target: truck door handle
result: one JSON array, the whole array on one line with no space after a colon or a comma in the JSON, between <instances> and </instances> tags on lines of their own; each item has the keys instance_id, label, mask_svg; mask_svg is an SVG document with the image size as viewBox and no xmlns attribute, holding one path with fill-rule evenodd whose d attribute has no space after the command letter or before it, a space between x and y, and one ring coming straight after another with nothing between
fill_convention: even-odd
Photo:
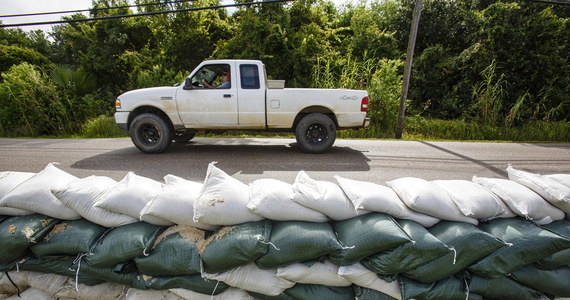
<instances>
[{"instance_id":1,"label":"truck door handle","mask_svg":"<svg viewBox=\"0 0 570 300\"><path fill-rule=\"evenodd\" d=\"M230 98L233 96L230 94L224 94L223 97L226 98Z\"/></svg>"}]
</instances>

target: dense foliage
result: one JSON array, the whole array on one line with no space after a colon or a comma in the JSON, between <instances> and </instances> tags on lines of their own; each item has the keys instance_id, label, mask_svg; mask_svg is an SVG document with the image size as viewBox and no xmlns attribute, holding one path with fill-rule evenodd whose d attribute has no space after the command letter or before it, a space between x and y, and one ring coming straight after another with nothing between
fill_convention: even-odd
<instances>
[{"instance_id":1,"label":"dense foliage","mask_svg":"<svg viewBox=\"0 0 570 300\"><path fill-rule=\"evenodd\" d=\"M231 10L219 9L199 10L180 13L56 25L48 35L40 31L26 33L19 29L0 29L0 136L33 136L51 134L72 134L78 132L83 124L99 115L111 113L115 96L127 90L148 86L171 85L180 82L202 60L210 58L243 58L264 60L270 78L285 79L289 87L366 88L371 95L370 112L374 125L385 132L392 131L396 122L408 36L415 0L376 0L338 7L325 0L298 0L293 2L246 6ZM570 6L515 0L424 0L407 105L407 115L475 123L484 126L514 128L545 121L567 121L570 116ZM129 14L129 9L97 10L128 4L123 0L94 0L90 17ZM142 8L146 12L218 5L218 0L200 0L184 3L163 3ZM157 0L135 0L136 4L153 3ZM87 18L79 13L69 18Z\"/></svg>"}]
</instances>

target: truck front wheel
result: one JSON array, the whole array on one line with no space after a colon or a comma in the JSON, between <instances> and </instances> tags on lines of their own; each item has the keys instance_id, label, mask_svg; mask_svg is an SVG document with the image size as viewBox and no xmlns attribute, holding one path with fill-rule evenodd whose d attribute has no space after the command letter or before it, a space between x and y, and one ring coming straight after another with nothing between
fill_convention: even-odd
<instances>
[{"instance_id":1,"label":"truck front wheel","mask_svg":"<svg viewBox=\"0 0 570 300\"><path fill-rule=\"evenodd\" d=\"M295 134L298 145L303 152L310 153L322 153L330 150L336 139L336 127L333 121L326 115L319 113L311 113L302 118L295 129Z\"/></svg>"},{"instance_id":2,"label":"truck front wheel","mask_svg":"<svg viewBox=\"0 0 570 300\"><path fill-rule=\"evenodd\" d=\"M162 153L170 147L173 138L171 129L167 122L157 115L149 113L144 113L134 118L130 127L130 136L135 146L143 152L148 153Z\"/></svg>"}]
</instances>

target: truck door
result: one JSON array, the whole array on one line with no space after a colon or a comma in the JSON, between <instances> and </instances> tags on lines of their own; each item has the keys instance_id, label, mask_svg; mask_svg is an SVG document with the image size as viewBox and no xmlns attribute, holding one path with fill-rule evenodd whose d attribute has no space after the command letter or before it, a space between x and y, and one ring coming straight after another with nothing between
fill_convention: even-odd
<instances>
[{"instance_id":1,"label":"truck door","mask_svg":"<svg viewBox=\"0 0 570 300\"><path fill-rule=\"evenodd\" d=\"M177 102L178 110L181 120L187 128L199 128L203 127L214 128L226 128L238 125L238 91L235 68L235 62L228 62L226 63L219 63L207 64L203 66L190 76L192 87L191 89L179 89L177 95ZM230 83L225 82L226 76Z\"/></svg>"}]
</instances>

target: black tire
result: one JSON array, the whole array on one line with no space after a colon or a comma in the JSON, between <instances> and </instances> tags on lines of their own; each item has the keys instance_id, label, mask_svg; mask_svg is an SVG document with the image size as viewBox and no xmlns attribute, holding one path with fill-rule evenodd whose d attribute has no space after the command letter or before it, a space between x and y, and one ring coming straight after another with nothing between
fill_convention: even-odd
<instances>
[{"instance_id":1,"label":"black tire","mask_svg":"<svg viewBox=\"0 0 570 300\"><path fill-rule=\"evenodd\" d=\"M172 130L167 122L157 115L150 113L144 113L134 118L130 127L130 132L131 139L136 147L144 153L151 153L151 154L163 152L169 148L172 142L173 136Z\"/></svg>"},{"instance_id":2,"label":"black tire","mask_svg":"<svg viewBox=\"0 0 570 300\"><path fill-rule=\"evenodd\" d=\"M322 153L330 150L336 139L336 127L333 121L326 115L319 113L312 113L305 116L300 120L295 129L295 134L298 145L303 152L310 153Z\"/></svg>"},{"instance_id":3,"label":"black tire","mask_svg":"<svg viewBox=\"0 0 570 300\"><path fill-rule=\"evenodd\" d=\"M177 134L174 136L174 141L177 143L186 143L193 139L196 135L196 133L194 132L187 132L183 133Z\"/></svg>"}]
</instances>

